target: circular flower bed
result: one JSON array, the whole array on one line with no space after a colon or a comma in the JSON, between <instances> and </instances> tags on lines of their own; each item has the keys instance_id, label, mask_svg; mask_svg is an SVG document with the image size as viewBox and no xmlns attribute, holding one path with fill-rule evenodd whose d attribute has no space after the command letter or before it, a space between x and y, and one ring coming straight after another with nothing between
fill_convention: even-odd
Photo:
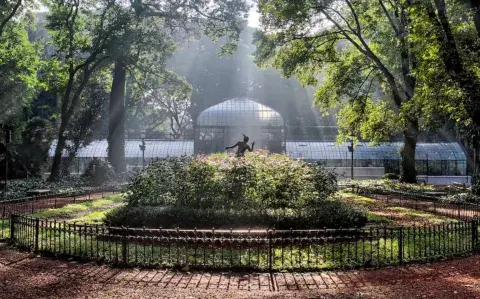
<instances>
[{"instance_id":1,"label":"circular flower bed","mask_svg":"<svg viewBox=\"0 0 480 299\"><path fill-rule=\"evenodd\" d=\"M239 159L225 154L217 154L192 158L176 158L161 160L152 164L136 178L128 192L128 205L124 208L115 211L107 216L107 222L113 225L160 227L251 227L300 228L349 227L363 225L367 219L365 211L334 200L332 196L336 190L336 177L320 165L310 165L300 160L294 160L286 155L272 154L265 151L258 151Z\"/></svg>"}]
</instances>

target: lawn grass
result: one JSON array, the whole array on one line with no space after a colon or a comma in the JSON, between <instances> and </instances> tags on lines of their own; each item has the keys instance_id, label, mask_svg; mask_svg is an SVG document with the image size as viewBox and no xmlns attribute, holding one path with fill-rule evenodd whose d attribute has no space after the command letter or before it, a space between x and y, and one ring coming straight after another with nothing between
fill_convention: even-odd
<instances>
[{"instance_id":1,"label":"lawn grass","mask_svg":"<svg viewBox=\"0 0 480 299\"><path fill-rule=\"evenodd\" d=\"M106 214L112 211L118 207L111 207L101 210L97 211L93 211L85 215L68 220L67 223L77 223L96 224L102 224ZM110 206L112 205L107 205Z\"/></svg>"},{"instance_id":2,"label":"lawn grass","mask_svg":"<svg viewBox=\"0 0 480 299\"><path fill-rule=\"evenodd\" d=\"M395 221L385 216L382 216L375 213L371 211L369 211L367 215L368 219L368 223L374 225L383 224L387 224L387 225L395 223L393 222Z\"/></svg>"},{"instance_id":3,"label":"lawn grass","mask_svg":"<svg viewBox=\"0 0 480 299\"><path fill-rule=\"evenodd\" d=\"M347 192L341 191L336 194L340 199L355 205L361 206L369 210L368 219L369 225L388 224L407 226L414 226L457 222L457 220L452 218L436 215L431 213L398 206L389 206L387 203L370 198Z\"/></svg>"},{"instance_id":4,"label":"lawn grass","mask_svg":"<svg viewBox=\"0 0 480 299\"><path fill-rule=\"evenodd\" d=\"M10 223L9 219L0 219L0 240L5 239L10 237Z\"/></svg>"},{"instance_id":5,"label":"lawn grass","mask_svg":"<svg viewBox=\"0 0 480 299\"><path fill-rule=\"evenodd\" d=\"M123 202L124 198L122 194L116 194L100 199L91 201L87 201L82 203L76 204L69 204L57 209L46 209L35 213L30 216L35 218L50 219L57 219L67 220L74 219L79 222L83 220L86 221L93 221L99 217L103 217L105 213L101 213L112 208L112 206L117 206Z\"/></svg>"}]
</instances>

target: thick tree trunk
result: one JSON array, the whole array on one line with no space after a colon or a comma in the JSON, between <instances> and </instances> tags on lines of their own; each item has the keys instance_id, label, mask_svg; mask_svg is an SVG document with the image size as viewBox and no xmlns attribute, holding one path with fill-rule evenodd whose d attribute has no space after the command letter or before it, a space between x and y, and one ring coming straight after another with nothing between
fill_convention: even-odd
<instances>
[{"instance_id":1,"label":"thick tree trunk","mask_svg":"<svg viewBox=\"0 0 480 299\"><path fill-rule=\"evenodd\" d=\"M116 173L124 172L126 168L125 161L125 96L126 74L126 69L124 63L118 60L115 64L114 73L110 97L109 114L109 124L108 147L108 159L115 170Z\"/></svg>"},{"instance_id":2,"label":"thick tree trunk","mask_svg":"<svg viewBox=\"0 0 480 299\"><path fill-rule=\"evenodd\" d=\"M418 121L411 121L407 129L403 132L404 138L404 143L402 151L401 172L401 181L407 183L416 183L416 173L415 158L416 146L419 134L418 125Z\"/></svg>"},{"instance_id":3,"label":"thick tree trunk","mask_svg":"<svg viewBox=\"0 0 480 299\"><path fill-rule=\"evenodd\" d=\"M66 143L66 139L64 135L65 127L63 119L60 127L57 144L56 147L50 174L48 181L56 181L59 179L60 175L63 148L64 150Z\"/></svg>"}]
</instances>

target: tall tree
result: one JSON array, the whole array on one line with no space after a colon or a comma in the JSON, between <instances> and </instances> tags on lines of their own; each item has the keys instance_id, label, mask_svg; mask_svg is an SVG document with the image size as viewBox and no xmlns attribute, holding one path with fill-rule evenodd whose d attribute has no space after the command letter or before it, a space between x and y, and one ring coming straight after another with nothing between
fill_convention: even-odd
<instances>
[{"instance_id":1,"label":"tall tree","mask_svg":"<svg viewBox=\"0 0 480 299\"><path fill-rule=\"evenodd\" d=\"M408 40L409 17L406 13L407 3L403 1L357 1L345 0L285 1L279 0L269 1L259 0L259 7L263 31L256 34L257 49L256 54L257 62L261 65L272 65L280 69L288 77L295 76L305 85L318 85L318 75L327 74L315 95L315 102L325 113L337 105L342 106L339 123L343 127L339 138L340 142L352 133L373 141L385 139L391 132L401 131L404 139L402 158L401 179L406 182L416 182L415 159L415 150L420 128L419 120L421 112L415 101L416 78L411 74L416 67L416 57ZM375 94L380 87L384 94Z\"/></svg>"},{"instance_id":2,"label":"tall tree","mask_svg":"<svg viewBox=\"0 0 480 299\"><path fill-rule=\"evenodd\" d=\"M68 170L79 149L86 146L95 139L104 139L104 122L108 117L108 93L106 89L109 77L97 74L86 86L82 94L78 105L68 124L65 136L69 142L66 147L67 154L67 158L62 166L64 170Z\"/></svg>"},{"instance_id":3,"label":"tall tree","mask_svg":"<svg viewBox=\"0 0 480 299\"><path fill-rule=\"evenodd\" d=\"M119 34L114 39L111 46L108 51L114 64L109 106L109 114L108 155L109 160L116 172L123 172L125 169L124 152L125 134L125 96L127 73L134 77L141 73L150 76L162 77L164 73L168 72L167 67L167 59L171 57L175 50L175 44L162 22L156 18L145 16L137 16L134 10L130 7L122 7L119 3L118 5L116 18L122 18L128 21L128 26Z\"/></svg>"},{"instance_id":4,"label":"tall tree","mask_svg":"<svg viewBox=\"0 0 480 299\"><path fill-rule=\"evenodd\" d=\"M457 122L464 132L478 132L480 127L480 78L478 72L480 65L480 40L475 27L475 18L467 22L463 16L469 15L464 6L458 5L457 1L433 0L424 1L412 0L409 14L415 23L412 29L415 47L420 51L427 54L421 56L420 65L420 71L416 73L416 77L426 84L420 89L426 94L432 96L430 102L431 107L438 107L445 114ZM471 146L476 151L477 167L476 173L480 174L479 144L480 140L467 137L464 143ZM472 7L476 5L472 2Z\"/></svg>"},{"instance_id":5,"label":"tall tree","mask_svg":"<svg viewBox=\"0 0 480 299\"><path fill-rule=\"evenodd\" d=\"M132 6L138 17L143 19L153 17L159 20L166 28L170 28L172 34L178 37L181 34L197 34L202 31L207 36L215 40L226 36L226 41L221 53L232 53L236 47L236 42L243 27L249 8L245 0L221 0L217 1L193 0L175 0L171 1L149 0L132 0ZM120 57L115 62L115 71L110 102L109 141L109 159L117 172L125 168L124 164L125 106L125 90L126 74L124 70L129 64ZM129 53L140 44L145 44L141 34L133 39L123 43L125 53Z\"/></svg>"},{"instance_id":6,"label":"tall tree","mask_svg":"<svg viewBox=\"0 0 480 299\"><path fill-rule=\"evenodd\" d=\"M50 10L47 27L50 33L56 52L50 61L51 68L48 73L52 90L58 94L61 102L60 123L56 148L51 169L50 180L55 180L59 178L63 152L67 144L67 129L70 121L81 99L82 93L94 75L107 65L110 57L107 50L115 36L127 26L124 18L112 18L115 12L112 4L113 0L85 1L81 0L51 0L46 2Z\"/></svg>"}]
</instances>

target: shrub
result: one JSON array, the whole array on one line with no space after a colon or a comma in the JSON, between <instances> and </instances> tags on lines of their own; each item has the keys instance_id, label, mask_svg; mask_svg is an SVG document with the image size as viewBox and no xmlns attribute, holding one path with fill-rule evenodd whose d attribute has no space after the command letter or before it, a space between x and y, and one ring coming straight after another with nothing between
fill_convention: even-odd
<instances>
[{"instance_id":1,"label":"shrub","mask_svg":"<svg viewBox=\"0 0 480 299\"><path fill-rule=\"evenodd\" d=\"M209 229L213 227L226 229L233 228L259 228L292 229L361 227L366 224L368 217L367 211L360 207L354 207L338 201L327 200L318 205L315 209L292 210L278 209L273 209L262 211L258 210L236 209L194 209L175 206L165 207L149 207L145 206L129 207L121 207L111 212L106 215L106 222L111 225L116 226L128 225L132 227L171 228L181 227L188 228Z\"/></svg>"},{"instance_id":2,"label":"shrub","mask_svg":"<svg viewBox=\"0 0 480 299\"><path fill-rule=\"evenodd\" d=\"M9 180L7 187L7 194L4 198L11 199L16 199L20 198L27 197L27 192L31 190L38 189L48 189L54 192L60 192L81 191L85 190L89 188L87 183L83 179L76 177L67 177L57 182L46 182L39 178L34 178L14 180ZM0 185L0 188L3 192L4 184L3 181Z\"/></svg>"},{"instance_id":3,"label":"shrub","mask_svg":"<svg viewBox=\"0 0 480 299\"><path fill-rule=\"evenodd\" d=\"M130 206L148 205L153 206L177 206L193 208L206 208L229 209L236 207L247 209L260 209L299 208L314 203L320 199L326 199L336 191L336 177L320 165L310 166L301 160L294 160L285 155L271 154L264 151L259 151L248 155L244 158L240 159L222 154L218 154L193 158L172 158L159 161L152 164L136 178L129 191L128 201Z\"/></svg>"},{"instance_id":4,"label":"shrub","mask_svg":"<svg viewBox=\"0 0 480 299\"><path fill-rule=\"evenodd\" d=\"M113 168L108 161L100 159L94 158L89 164L82 177L88 181L91 185L98 186L111 181L115 178L115 173Z\"/></svg>"},{"instance_id":5,"label":"shrub","mask_svg":"<svg viewBox=\"0 0 480 299\"><path fill-rule=\"evenodd\" d=\"M443 197L441 200L442 202L451 203L480 203L480 196L470 193L458 193L460 194L455 194Z\"/></svg>"},{"instance_id":6,"label":"shrub","mask_svg":"<svg viewBox=\"0 0 480 299\"><path fill-rule=\"evenodd\" d=\"M475 195L480 196L480 184L475 184L477 185L472 185L471 188L471 193Z\"/></svg>"},{"instance_id":7,"label":"shrub","mask_svg":"<svg viewBox=\"0 0 480 299\"><path fill-rule=\"evenodd\" d=\"M107 214L106 222L116 226L121 225L154 227L211 228L253 227L260 228L274 227L278 229L334 228L343 227L363 226L367 220L366 210L335 200L328 199L337 191L335 175L318 164L308 164L300 160L294 160L285 155L271 154L265 151L257 151L240 159L224 154L217 154L192 158L171 158L158 161L150 165L137 177L127 192L128 205Z\"/></svg>"},{"instance_id":8,"label":"shrub","mask_svg":"<svg viewBox=\"0 0 480 299\"><path fill-rule=\"evenodd\" d=\"M149 206L158 206L174 204L180 198L190 196L188 187L190 179L188 169L189 158L170 158L157 161L151 164L142 172L136 177L129 189L128 201L130 206L146 205Z\"/></svg>"},{"instance_id":9,"label":"shrub","mask_svg":"<svg viewBox=\"0 0 480 299\"><path fill-rule=\"evenodd\" d=\"M19 198L26 197L27 191L37 188L43 184L43 180L36 178L30 179L8 180L7 187L7 194L3 196L6 199L15 199ZM0 184L0 191L4 191L4 180Z\"/></svg>"},{"instance_id":10,"label":"shrub","mask_svg":"<svg viewBox=\"0 0 480 299\"><path fill-rule=\"evenodd\" d=\"M400 178L401 177L397 174L393 173L386 173L382 178L382 179L389 180L399 180Z\"/></svg>"}]
</instances>

